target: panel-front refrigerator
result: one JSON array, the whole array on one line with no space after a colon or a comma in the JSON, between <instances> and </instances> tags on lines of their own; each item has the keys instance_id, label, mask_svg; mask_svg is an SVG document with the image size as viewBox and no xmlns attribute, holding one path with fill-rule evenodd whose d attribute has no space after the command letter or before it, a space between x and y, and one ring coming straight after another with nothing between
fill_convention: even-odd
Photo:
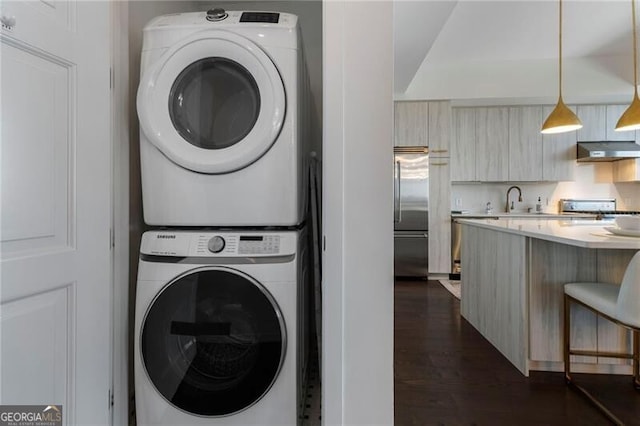
<instances>
[{"instance_id":1,"label":"panel-front refrigerator","mask_svg":"<svg viewBox=\"0 0 640 426\"><path fill-rule=\"evenodd\" d=\"M428 226L429 192L428 149L424 147L394 147L394 275L398 277L428 277Z\"/></svg>"}]
</instances>

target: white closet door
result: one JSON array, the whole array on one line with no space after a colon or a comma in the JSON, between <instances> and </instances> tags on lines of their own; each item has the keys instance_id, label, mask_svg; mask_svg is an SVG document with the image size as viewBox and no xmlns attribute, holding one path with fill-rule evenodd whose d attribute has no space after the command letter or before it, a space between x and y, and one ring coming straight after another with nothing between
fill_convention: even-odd
<instances>
[{"instance_id":1,"label":"white closet door","mask_svg":"<svg viewBox=\"0 0 640 426\"><path fill-rule=\"evenodd\" d=\"M3 26L0 30L1 60L0 269L0 369L0 404L62 405L63 424L109 424L111 373L111 270L112 260L110 231L111 217L110 58L110 8L107 2L41 0L2 2Z\"/></svg>"}]
</instances>

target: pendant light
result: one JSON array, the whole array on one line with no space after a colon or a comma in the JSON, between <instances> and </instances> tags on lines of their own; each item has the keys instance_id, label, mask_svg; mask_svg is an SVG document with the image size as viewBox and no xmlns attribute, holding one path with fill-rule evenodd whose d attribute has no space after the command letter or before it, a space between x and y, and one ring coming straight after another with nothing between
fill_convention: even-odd
<instances>
[{"instance_id":1,"label":"pendant light","mask_svg":"<svg viewBox=\"0 0 640 426\"><path fill-rule=\"evenodd\" d=\"M639 129L640 127L640 100L638 96L637 69L637 48L636 25L636 21L635 0L632 0L633 45L634 78L634 97L631 104L622 115L618 121L616 126L615 131L625 131Z\"/></svg>"},{"instance_id":2,"label":"pendant light","mask_svg":"<svg viewBox=\"0 0 640 426\"><path fill-rule=\"evenodd\" d=\"M559 96L557 104L553 111L552 111L543 124L541 131L544 134L561 133L576 130L582 128L582 123L573 111L567 107L562 98L562 0L559 0Z\"/></svg>"}]
</instances>

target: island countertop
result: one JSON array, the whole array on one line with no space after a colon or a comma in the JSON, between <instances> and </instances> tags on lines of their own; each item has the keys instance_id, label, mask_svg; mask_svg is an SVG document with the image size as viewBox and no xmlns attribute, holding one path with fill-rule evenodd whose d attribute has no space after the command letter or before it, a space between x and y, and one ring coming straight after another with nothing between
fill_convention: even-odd
<instances>
[{"instance_id":1,"label":"island countertop","mask_svg":"<svg viewBox=\"0 0 640 426\"><path fill-rule=\"evenodd\" d=\"M589 220L554 219L502 219L498 220L486 219L467 219L457 218L458 223L524 236L585 248L606 249L640 249L640 237L632 237L615 235L609 232L605 227L615 227L615 223L601 223L601 221Z\"/></svg>"}]
</instances>

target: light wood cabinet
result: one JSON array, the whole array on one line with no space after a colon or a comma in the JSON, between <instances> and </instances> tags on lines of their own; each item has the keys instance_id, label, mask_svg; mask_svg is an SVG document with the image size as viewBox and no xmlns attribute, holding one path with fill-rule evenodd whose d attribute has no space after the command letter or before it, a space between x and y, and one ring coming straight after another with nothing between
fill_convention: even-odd
<instances>
[{"instance_id":1,"label":"light wood cabinet","mask_svg":"<svg viewBox=\"0 0 640 426\"><path fill-rule=\"evenodd\" d=\"M451 107L449 101L432 101L428 102L395 102L395 133L394 146L429 146L429 152L429 254L429 273L449 274L451 266L450 259L451 219L450 214L451 198L451 186L449 150L451 134Z\"/></svg>"},{"instance_id":2,"label":"light wood cabinet","mask_svg":"<svg viewBox=\"0 0 640 426\"><path fill-rule=\"evenodd\" d=\"M563 367L563 336L564 284L571 282L604 282L619 283L636 249L592 249L466 224L462 224L462 251L472 255L462 257L462 283L461 314L492 344L526 376L530 370L561 371ZM632 334L577 304L571 304L571 346L576 349L616 352L629 352ZM615 363L618 370L628 375L632 370L628 360L622 361L605 357L571 356L571 362L579 365L584 372L597 373L611 372Z\"/></svg>"},{"instance_id":3,"label":"light wood cabinet","mask_svg":"<svg viewBox=\"0 0 640 426\"><path fill-rule=\"evenodd\" d=\"M429 214L428 218L429 226L429 246L428 250L429 258L429 273L446 274L450 272L451 266L451 231L450 200L451 196L450 173L450 165L449 158L437 158L429 157Z\"/></svg>"},{"instance_id":4,"label":"light wood cabinet","mask_svg":"<svg viewBox=\"0 0 640 426\"><path fill-rule=\"evenodd\" d=\"M628 105L606 105L605 132L606 140L610 141L621 140L627 141L631 140L635 140L635 131L614 131L618 121L624 112L628 107Z\"/></svg>"},{"instance_id":5,"label":"light wood cabinet","mask_svg":"<svg viewBox=\"0 0 640 426\"><path fill-rule=\"evenodd\" d=\"M476 174L477 180L494 182L501 181L507 181L509 177L509 109L506 107L484 107L480 108L476 108Z\"/></svg>"},{"instance_id":6,"label":"light wood cabinet","mask_svg":"<svg viewBox=\"0 0 640 426\"><path fill-rule=\"evenodd\" d=\"M428 102L411 102L395 102L394 107L394 146L428 146Z\"/></svg>"},{"instance_id":7,"label":"light wood cabinet","mask_svg":"<svg viewBox=\"0 0 640 426\"><path fill-rule=\"evenodd\" d=\"M527 106L523 107L513 107L509 108L509 181L542 181L542 134L539 132L542 124L542 106Z\"/></svg>"},{"instance_id":8,"label":"light wood cabinet","mask_svg":"<svg viewBox=\"0 0 640 426\"><path fill-rule=\"evenodd\" d=\"M451 131L451 107L449 101L433 101L428 103L428 144L430 157L449 157L449 142Z\"/></svg>"},{"instance_id":9,"label":"light wood cabinet","mask_svg":"<svg viewBox=\"0 0 640 426\"><path fill-rule=\"evenodd\" d=\"M477 181L476 168L476 108L457 108L452 111L452 134L450 139L451 145L450 150L451 158L451 181Z\"/></svg>"},{"instance_id":10,"label":"light wood cabinet","mask_svg":"<svg viewBox=\"0 0 640 426\"><path fill-rule=\"evenodd\" d=\"M600 249L596 250L571 246L537 239L532 239L531 244L528 276L529 281L530 359L534 361L555 362L559 363L563 362L562 349L563 306L564 284L570 282L605 282L620 283L628 262L636 251L630 250ZM631 337L629 332L577 304L571 304L571 346L576 349L616 352L629 352ZM572 356L572 362L595 364L628 364L628 361L602 357Z\"/></svg>"},{"instance_id":11,"label":"light wood cabinet","mask_svg":"<svg viewBox=\"0 0 640 426\"><path fill-rule=\"evenodd\" d=\"M626 159L624 160L614 161L612 166L613 176L613 182L640 182L640 159Z\"/></svg>"},{"instance_id":12,"label":"light wood cabinet","mask_svg":"<svg viewBox=\"0 0 640 426\"><path fill-rule=\"evenodd\" d=\"M575 181L576 146L577 140L577 133L573 131L563 133L542 135L542 179L545 181ZM545 106L543 109L543 117L546 118L553 110L554 106ZM575 107L570 106L571 109L575 111Z\"/></svg>"},{"instance_id":13,"label":"light wood cabinet","mask_svg":"<svg viewBox=\"0 0 640 426\"><path fill-rule=\"evenodd\" d=\"M575 132L541 135L540 130L543 120L553 111L553 106L474 107L454 108L451 114L451 181L507 182L570 181L575 180L576 158L576 145L578 141L632 140L639 144L640 131L615 132L615 125L628 105L608 105L588 105L570 106L577 114L583 123L583 128ZM613 182L640 182L640 160L622 160L613 163Z\"/></svg>"},{"instance_id":14,"label":"light wood cabinet","mask_svg":"<svg viewBox=\"0 0 640 426\"><path fill-rule=\"evenodd\" d=\"M615 129L617 122L629 105L612 104L610 105L580 105L575 108L577 114L583 124L583 128L577 131L577 141L605 141L636 140L636 131L630 131L616 132Z\"/></svg>"},{"instance_id":15,"label":"light wood cabinet","mask_svg":"<svg viewBox=\"0 0 640 426\"><path fill-rule=\"evenodd\" d=\"M576 113L583 124L583 127L577 131L577 141L602 141L606 140L606 105L580 105L576 107Z\"/></svg>"}]
</instances>

